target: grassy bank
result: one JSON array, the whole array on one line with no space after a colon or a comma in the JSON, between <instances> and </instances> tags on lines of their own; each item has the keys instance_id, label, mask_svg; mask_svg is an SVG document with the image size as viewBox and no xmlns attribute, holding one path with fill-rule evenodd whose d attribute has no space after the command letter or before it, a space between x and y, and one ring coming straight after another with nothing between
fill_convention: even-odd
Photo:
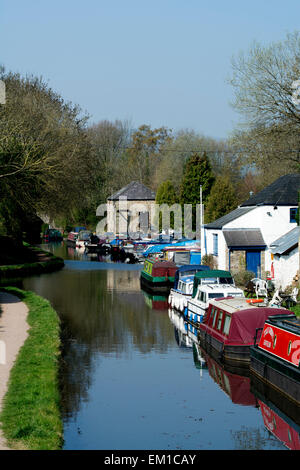
<instances>
[{"instance_id":1,"label":"grassy bank","mask_svg":"<svg viewBox=\"0 0 300 470\"><path fill-rule=\"evenodd\" d=\"M60 338L60 322L57 314L48 301L33 293L24 291L10 286L4 290L19 297L28 306L29 312L27 321L30 327L28 336L20 351L16 361L11 371L7 393L4 398L3 409L0 417L3 433L11 448L38 450L51 450L60 449L62 444L62 423L60 411L60 398L58 378L59 370Z\"/></svg>"},{"instance_id":2,"label":"grassy bank","mask_svg":"<svg viewBox=\"0 0 300 470\"><path fill-rule=\"evenodd\" d=\"M15 253L12 251L9 256L10 264L0 264L0 283L12 278L17 279L29 275L39 274L51 272L61 269L64 265L63 259L56 256L49 252L47 252L36 247L32 247L25 243L22 252L15 251Z\"/></svg>"}]
</instances>

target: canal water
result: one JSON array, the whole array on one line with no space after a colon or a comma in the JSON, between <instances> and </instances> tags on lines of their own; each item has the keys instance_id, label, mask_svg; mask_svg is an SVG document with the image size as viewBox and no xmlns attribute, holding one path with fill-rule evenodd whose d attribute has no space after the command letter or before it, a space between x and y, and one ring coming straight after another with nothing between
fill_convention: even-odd
<instances>
[{"instance_id":1,"label":"canal water","mask_svg":"<svg viewBox=\"0 0 300 470\"><path fill-rule=\"evenodd\" d=\"M60 316L63 330L63 348L61 362L61 387L64 430L64 449L147 450L215 450L269 449L280 450L291 448L299 443L299 428L293 419L293 412L286 408L282 409L280 400L273 402L264 395L265 390L252 381L248 371L225 370L202 352L191 331L180 316L168 310L166 298L151 296L140 289L140 265L130 265L94 260L63 245L51 245L50 249L65 259L65 267L59 272L23 279L23 288L33 291L49 300ZM286 437L279 438L276 429L279 418Z\"/></svg>"}]
</instances>

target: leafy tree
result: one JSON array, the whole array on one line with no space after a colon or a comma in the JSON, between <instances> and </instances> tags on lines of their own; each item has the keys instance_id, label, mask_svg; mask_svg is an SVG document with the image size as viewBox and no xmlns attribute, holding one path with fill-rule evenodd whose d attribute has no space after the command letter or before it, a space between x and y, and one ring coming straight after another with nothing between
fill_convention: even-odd
<instances>
[{"instance_id":1,"label":"leafy tree","mask_svg":"<svg viewBox=\"0 0 300 470\"><path fill-rule=\"evenodd\" d=\"M233 104L234 108L244 117L242 128L237 130L232 138L237 152L246 163L255 164L256 168L266 176L268 185L270 176L274 179L282 174L300 170L300 118L299 89L298 85L300 77L300 33L296 32L288 35L284 41L265 46L255 43L247 53L241 53L232 60L232 76L230 82L233 87L235 98ZM273 170L269 172L270 164L274 165Z\"/></svg>"},{"instance_id":2,"label":"leafy tree","mask_svg":"<svg viewBox=\"0 0 300 470\"><path fill-rule=\"evenodd\" d=\"M234 187L229 178L227 177L218 176L215 181L211 189L210 195L209 195L205 211L205 223L210 222L217 219L230 212L238 206L238 202Z\"/></svg>"},{"instance_id":3,"label":"leafy tree","mask_svg":"<svg viewBox=\"0 0 300 470\"><path fill-rule=\"evenodd\" d=\"M151 178L154 172L155 165L157 164L156 157L159 156L162 146L171 139L171 131L164 127L153 129L147 125L142 125L132 135L130 147L128 151L128 163L131 174L135 174L137 178L141 183L153 187L154 184L152 178Z\"/></svg>"},{"instance_id":4,"label":"leafy tree","mask_svg":"<svg viewBox=\"0 0 300 470\"><path fill-rule=\"evenodd\" d=\"M0 77L6 84L6 103L0 107L0 187L2 198L0 209L0 215L6 224L5 214L9 213L12 221L15 208L15 218L19 220L22 215L46 214L52 218L59 215L68 214L73 207L84 207L85 199L94 182L93 175L93 162L85 129L86 117L81 115L79 108L69 103L65 103L63 99L49 88L41 79L34 77L22 78L19 74L7 73L3 67L0 71ZM21 224L7 222L7 232L13 232L16 237L20 236Z\"/></svg>"}]
</instances>

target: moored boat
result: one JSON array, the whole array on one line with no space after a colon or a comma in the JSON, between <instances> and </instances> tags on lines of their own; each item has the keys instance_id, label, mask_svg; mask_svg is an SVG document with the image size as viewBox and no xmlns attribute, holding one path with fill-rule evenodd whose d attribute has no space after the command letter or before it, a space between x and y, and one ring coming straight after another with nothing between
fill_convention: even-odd
<instances>
[{"instance_id":1,"label":"moored boat","mask_svg":"<svg viewBox=\"0 0 300 470\"><path fill-rule=\"evenodd\" d=\"M199 324L198 335L201 345L210 355L215 355L225 363L238 363L250 365L250 347L254 345L256 332L257 329L262 329L267 318L271 315L278 316L288 312L287 309L267 307L262 303L257 303L251 302L252 299L240 298L227 298L211 300L207 312L204 317L202 323Z\"/></svg>"},{"instance_id":2,"label":"moored boat","mask_svg":"<svg viewBox=\"0 0 300 470\"><path fill-rule=\"evenodd\" d=\"M177 268L176 264L172 262L159 260L145 260L143 268L141 272L141 284L147 288L152 290L159 291L168 292L173 284L174 286L175 275Z\"/></svg>"},{"instance_id":3,"label":"moored boat","mask_svg":"<svg viewBox=\"0 0 300 470\"><path fill-rule=\"evenodd\" d=\"M300 403L300 320L291 312L287 310L281 315L272 315L266 320L261 333L259 341L254 344L250 349L250 366L251 372L270 385L295 402Z\"/></svg>"},{"instance_id":4,"label":"moored boat","mask_svg":"<svg viewBox=\"0 0 300 470\"><path fill-rule=\"evenodd\" d=\"M187 300L187 306L184 311L185 316L187 320L196 324L200 324L208 308L209 304L212 299L228 297L244 297L243 290L235 286L234 279L229 271L217 270L205 270L195 274L194 279L192 296Z\"/></svg>"},{"instance_id":5,"label":"moored boat","mask_svg":"<svg viewBox=\"0 0 300 470\"><path fill-rule=\"evenodd\" d=\"M198 265L186 265L180 266L176 272L175 277L174 285L170 292L168 301L170 306L178 310L183 313L188 301L192 296L193 291L194 277L197 272L204 271L208 271L209 267L205 265Z\"/></svg>"}]
</instances>

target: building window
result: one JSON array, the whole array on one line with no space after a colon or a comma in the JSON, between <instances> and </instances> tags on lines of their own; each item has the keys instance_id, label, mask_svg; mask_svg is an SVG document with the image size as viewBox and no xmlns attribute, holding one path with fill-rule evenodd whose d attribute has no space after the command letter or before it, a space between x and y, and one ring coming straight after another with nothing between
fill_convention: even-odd
<instances>
[{"instance_id":1,"label":"building window","mask_svg":"<svg viewBox=\"0 0 300 470\"><path fill-rule=\"evenodd\" d=\"M290 223L296 223L297 221L297 216L298 208L290 208Z\"/></svg>"},{"instance_id":2,"label":"building window","mask_svg":"<svg viewBox=\"0 0 300 470\"><path fill-rule=\"evenodd\" d=\"M213 234L213 254L216 256L218 256L218 234Z\"/></svg>"}]
</instances>

